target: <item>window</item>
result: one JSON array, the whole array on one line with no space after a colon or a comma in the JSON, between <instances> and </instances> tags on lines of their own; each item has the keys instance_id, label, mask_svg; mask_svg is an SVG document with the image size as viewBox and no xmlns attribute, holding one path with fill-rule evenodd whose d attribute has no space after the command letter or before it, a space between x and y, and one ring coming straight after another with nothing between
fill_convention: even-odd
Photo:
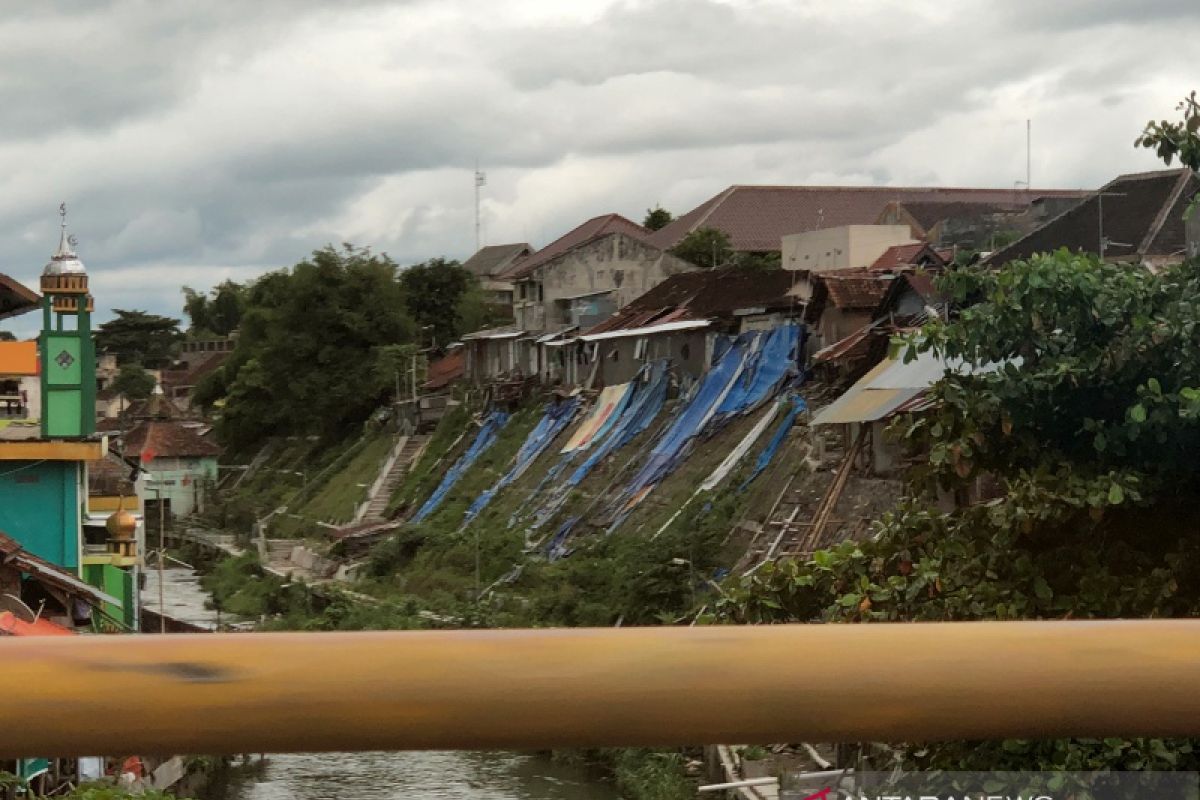
<instances>
[{"instance_id":1,"label":"window","mask_svg":"<svg viewBox=\"0 0 1200 800\"><path fill-rule=\"evenodd\" d=\"M646 357L648 338L647 337L640 337L635 341L634 354L634 360L640 360Z\"/></svg>"},{"instance_id":2,"label":"window","mask_svg":"<svg viewBox=\"0 0 1200 800\"><path fill-rule=\"evenodd\" d=\"M680 349L680 356L682 360L688 360L690 357L690 344L685 342Z\"/></svg>"}]
</instances>

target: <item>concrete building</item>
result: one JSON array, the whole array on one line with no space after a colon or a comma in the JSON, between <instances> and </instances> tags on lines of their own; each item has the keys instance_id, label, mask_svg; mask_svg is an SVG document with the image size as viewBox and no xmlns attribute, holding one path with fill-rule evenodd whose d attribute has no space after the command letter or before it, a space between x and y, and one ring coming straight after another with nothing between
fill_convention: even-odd
<instances>
[{"instance_id":1,"label":"concrete building","mask_svg":"<svg viewBox=\"0 0 1200 800\"><path fill-rule=\"evenodd\" d=\"M511 318L514 286L511 280L503 276L514 268L517 263L534 252L532 247L527 243L504 244L484 246L462 264L463 268L475 275L478 280L487 302L498 309L502 308Z\"/></svg>"},{"instance_id":2,"label":"concrete building","mask_svg":"<svg viewBox=\"0 0 1200 800\"><path fill-rule=\"evenodd\" d=\"M781 264L786 269L817 273L827 271L869 267L893 246L915 244L907 225L846 225L784 236L781 241Z\"/></svg>"},{"instance_id":3,"label":"concrete building","mask_svg":"<svg viewBox=\"0 0 1200 800\"><path fill-rule=\"evenodd\" d=\"M514 316L516 327L528 332L553 332L575 327L586 330L672 275L695 270L695 266L647 243L648 230L617 214L608 214L589 220L515 265L505 276L513 281L515 287Z\"/></svg>"}]
</instances>

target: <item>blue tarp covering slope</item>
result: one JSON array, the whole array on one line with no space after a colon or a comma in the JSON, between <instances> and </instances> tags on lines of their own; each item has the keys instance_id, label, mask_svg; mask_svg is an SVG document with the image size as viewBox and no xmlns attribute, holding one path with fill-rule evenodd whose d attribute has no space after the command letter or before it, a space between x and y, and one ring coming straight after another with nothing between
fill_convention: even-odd
<instances>
[{"instance_id":1,"label":"blue tarp covering slope","mask_svg":"<svg viewBox=\"0 0 1200 800\"><path fill-rule=\"evenodd\" d=\"M743 490L766 469L794 424L797 416L807 408L805 401L797 395L792 395L790 407L785 416L779 423L774 434L757 458L753 472L745 479L739 488L739 492Z\"/></svg>"},{"instance_id":2,"label":"blue tarp covering slope","mask_svg":"<svg viewBox=\"0 0 1200 800\"><path fill-rule=\"evenodd\" d=\"M538 509L530 526L531 531L539 528L555 515L562 506L571 490L584 480L594 467L648 428L662 408L669 384L666 359L647 365L635 381L619 416L606 435L591 451L585 460L572 470L568 476L553 489L548 500ZM570 466L569 454L560 463L564 469Z\"/></svg>"},{"instance_id":3,"label":"blue tarp covering slope","mask_svg":"<svg viewBox=\"0 0 1200 800\"><path fill-rule=\"evenodd\" d=\"M542 417L523 443L510 469L491 487L483 492L466 511L462 524L466 525L472 520L488 505L498 492L519 478L558 436L574 417L579 407L579 397L571 397L565 400L548 404Z\"/></svg>"},{"instance_id":4,"label":"blue tarp covering slope","mask_svg":"<svg viewBox=\"0 0 1200 800\"><path fill-rule=\"evenodd\" d=\"M494 409L486 418L467 451L463 454L447 472L433 493L411 518L411 522L420 522L438 508L451 488L455 485L462 475L495 441L499 432L509 420L509 414Z\"/></svg>"},{"instance_id":5,"label":"blue tarp covering slope","mask_svg":"<svg viewBox=\"0 0 1200 800\"><path fill-rule=\"evenodd\" d=\"M610 507L612 521L608 530L613 531L641 500L664 478L673 472L686 457L695 439L709 429L711 424L751 411L773 396L784 382L797 374L795 356L800 339L800 326L789 324L766 331L745 333L737 338L707 374L674 423L658 442L643 466Z\"/></svg>"},{"instance_id":6,"label":"blue tarp covering slope","mask_svg":"<svg viewBox=\"0 0 1200 800\"><path fill-rule=\"evenodd\" d=\"M787 379L797 374L796 357L797 347L802 342L800 325L788 324L779 326L761 334L759 344L744 368L741 377L735 386L726 396L716 413L717 420L724 420L753 409L772 397Z\"/></svg>"},{"instance_id":7,"label":"blue tarp covering slope","mask_svg":"<svg viewBox=\"0 0 1200 800\"><path fill-rule=\"evenodd\" d=\"M687 447L703 429L739 378L757 337L752 333L739 338L716 365L705 376L673 423L660 439L634 478L618 496L610 509L616 519L610 529L615 527L655 484L672 471L685 454Z\"/></svg>"}]
</instances>

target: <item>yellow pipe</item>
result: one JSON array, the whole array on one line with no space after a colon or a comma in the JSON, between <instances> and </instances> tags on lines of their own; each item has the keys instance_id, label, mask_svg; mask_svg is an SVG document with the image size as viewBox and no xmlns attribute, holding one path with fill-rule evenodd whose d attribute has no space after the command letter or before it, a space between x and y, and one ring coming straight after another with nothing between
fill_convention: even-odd
<instances>
[{"instance_id":1,"label":"yellow pipe","mask_svg":"<svg viewBox=\"0 0 1200 800\"><path fill-rule=\"evenodd\" d=\"M7 639L0 643L0 686L4 688L0 757L156 752L217 753L430 748L485 749L798 741L975 739L1009 737L1139 735L1200 736L1200 621L1136 621L1130 622L972 623L294 634L236 634Z\"/></svg>"}]
</instances>

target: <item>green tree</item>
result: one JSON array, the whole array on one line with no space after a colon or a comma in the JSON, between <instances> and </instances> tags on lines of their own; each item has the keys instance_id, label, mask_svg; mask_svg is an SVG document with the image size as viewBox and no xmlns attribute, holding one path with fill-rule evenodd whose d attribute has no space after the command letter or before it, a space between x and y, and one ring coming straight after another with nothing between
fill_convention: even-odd
<instances>
[{"instance_id":1,"label":"green tree","mask_svg":"<svg viewBox=\"0 0 1200 800\"><path fill-rule=\"evenodd\" d=\"M271 434L339 435L361 422L389 392L378 380L375 350L383 346L413 342L415 328L408 314L404 288L396 278L396 264L388 258L348 244L338 249L327 247L289 269L266 274L249 287L236 348L218 377L202 384L202 401L210 404L225 394L218 430L224 441L236 447L252 444Z\"/></svg>"},{"instance_id":2,"label":"green tree","mask_svg":"<svg viewBox=\"0 0 1200 800\"><path fill-rule=\"evenodd\" d=\"M150 396L156 385L156 379L138 363L128 363L122 364L110 387L119 394L131 400L145 399Z\"/></svg>"},{"instance_id":3,"label":"green tree","mask_svg":"<svg viewBox=\"0 0 1200 800\"><path fill-rule=\"evenodd\" d=\"M1200 541L1193 534L1198 518L1196 447L1200 441L1200 345L1195 338L1200 312L1193 300L1200 288L1200 264L1188 263L1155 274L1063 251L1009 264L1002 272L965 268L949 273L941 289L959 305L981 297L953 320L933 323L903 345L907 352L929 351L977 368L946 373L931 390L932 410L899 419L893 431L923 465L910 474L914 499L878 521L870 542L844 544L805 563L792 561L769 567L729 587L724 610L732 621L875 621L1175 617L1200 614ZM1189 741L1111 739L1042 742L948 743L898 749L909 768L966 769L1046 768L1193 769L1200 765L1200 751ZM945 513L933 503L935 492L964 494L981 476L999 483L998 498Z\"/></svg>"},{"instance_id":4,"label":"green tree","mask_svg":"<svg viewBox=\"0 0 1200 800\"><path fill-rule=\"evenodd\" d=\"M1197 98L1197 93L1193 91L1178 104L1177 110L1182 112L1183 119L1177 122L1166 120L1148 122L1142 133L1135 141L1135 146L1151 149L1169 166L1177 157L1181 163L1194 171L1200 171L1200 102Z\"/></svg>"},{"instance_id":5,"label":"green tree","mask_svg":"<svg viewBox=\"0 0 1200 800\"><path fill-rule=\"evenodd\" d=\"M95 334L95 343L99 352L116 356L120 361L142 364L149 368L159 368L170 363L176 344L184 337L179 328L180 320L143 311L114 309L115 318L99 326Z\"/></svg>"},{"instance_id":6,"label":"green tree","mask_svg":"<svg viewBox=\"0 0 1200 800\"><path fill-rule=\"evenodd\" d=\"M644 218L642 226L652 231L656 231L661 229L673 221L673 217L671 213L659 205L652 209L648 209Z\"/></svg>"},{"instance_id":7,"label":"green tree","mask_svg":"<svg viewBox=\"0 0 1200 800\"><path fill-rule=\"evenodd\" d=\"M16 337L12 332L8 331L0 331L0 341L16 341Z\"/></svg>"},{"instance_id":8,"label":"green tree","mask_svg":"<svg viewBox=\"0 0 1200 800\"><path fill-rule=\"evenodd\" d=\"M473 284L473 276L456 261L435 257L426 262L408 267L400 273L400 281L405 290L408 312L421 329L420 342L433 347L444 346L455 339L461 331L460 304Z\"/></svg>"},{"instance_id":9,"label":"green tree","mask_svg":"<svg viewBox=\"0 0 1200 800\"><path fill-rule=\"evenodd\" d=\"M731 247L729 235L718 229L705 227L697 229L687 234L670 252L682 259L701 268L714 268L730 266L735 262L735 254Z\"/></svg>"},{"instance_id":10,"label":"green tree","mask_svg":"<svg viewBox=\"0 0 1200 800\"><path fill-rule=\"evenodd\" d=\"M189 334L196 338L208 336L227 336L238 328L245 305L248 292L247 286L230 280L226 280L211 289L207 294L185 286L182 290L185 297L184 310L190 321Z\"/></svg>"}]
</instances>

